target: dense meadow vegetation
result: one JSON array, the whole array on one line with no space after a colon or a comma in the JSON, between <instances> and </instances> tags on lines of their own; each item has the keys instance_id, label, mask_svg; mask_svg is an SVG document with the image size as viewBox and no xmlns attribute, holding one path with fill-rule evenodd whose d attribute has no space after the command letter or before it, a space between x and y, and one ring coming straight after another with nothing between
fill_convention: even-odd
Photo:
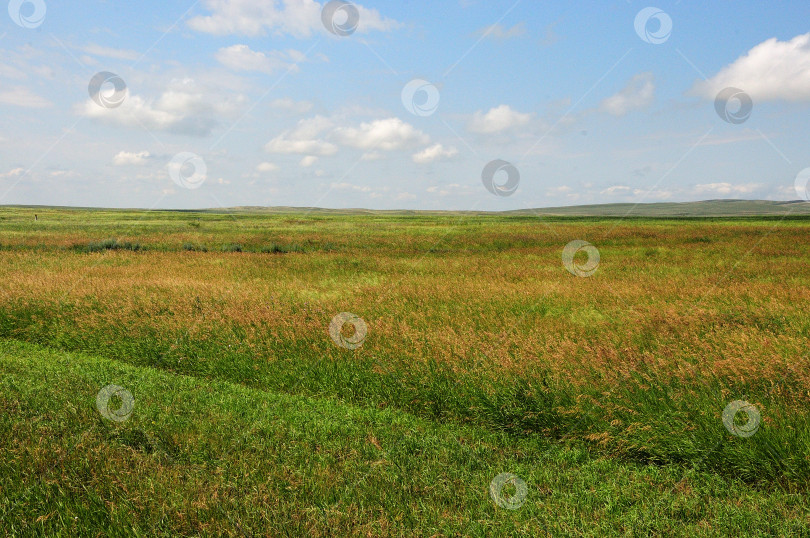
<instances>
[{"instance_id":1,"label":"dense meadow vegetation","mask_svg":"<svg viewBox=\"0 0 810 538\"><path fill-rule=\"evenodd\" d=\"M666 219L575 218L522 215L358 213L346 212L163 212L1 208L0 221L0 533L49 535L495 535L810 535L807 493L810 480L810 265L810 217ZM563 249L573 240L586 240L599 250L599 267L588 277L573 274L562 264ZM134 400L123 421L101 416L96 399L108 384L124 387ZM361 317L364 327L337 326L342 339L362 345L337 346L329 325L340 312ZM504 490L492 491L492 480L511 472ZM573 264L583 268L589 262L578 252Z\"/></svg>"}]
</instances>

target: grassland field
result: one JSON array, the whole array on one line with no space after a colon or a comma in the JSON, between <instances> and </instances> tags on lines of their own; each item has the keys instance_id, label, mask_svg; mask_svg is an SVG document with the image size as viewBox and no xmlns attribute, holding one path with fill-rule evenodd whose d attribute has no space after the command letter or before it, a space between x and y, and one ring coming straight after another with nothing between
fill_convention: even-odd
<instances>
[{"instance_id":1,"label":"grassland field","mask_svg":"<svg viewBox=\"0 0 810 538\"><path fill-rule=\"evenodd\" d=\"M726 218L623 218L516 215L317 212L197 212L84 210L0 207L0 534L52 536L254 536L406 535L421 536L810 536L810 360L807 349L810 332L810 216ZM563 267L562 251L571 240L585 240L597 247L601 262L592 277L578 277ZM118 423L99 414L96 396L107 385L123 386L135 400L130 416ZM354 313L368 326L360 348L337 346L329 334L330 321L341 312ZM722 418L727 405L746 401L760 414L751 436L735 435ZM489 486L501 472L519 476L502 490L500 505ZM736 414L736 431L746 431L745 413ZM346 325L343 338L356 338Z\"/></svg>"}]
</instances>

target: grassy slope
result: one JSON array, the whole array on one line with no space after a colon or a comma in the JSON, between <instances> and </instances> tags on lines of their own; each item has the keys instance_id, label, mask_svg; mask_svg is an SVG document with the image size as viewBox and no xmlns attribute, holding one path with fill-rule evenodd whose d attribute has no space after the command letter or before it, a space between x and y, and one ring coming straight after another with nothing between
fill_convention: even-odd
<instances>
[{"instance_id":1,"label":"grassy slope","mask_svg":"<svg viewBox=\"0 0 810 538\"><path fill-rule=\"evenodd\" d=\"M63 353L12 341L1 341L0 356L0 533L46 536L147 535L383 535L390 534L498 536L587 535L738 536L801 535L809 526L806 496L776 491L759 491L734 480L672 466L638 466L592 457L577 449L451 424L441 425L394 410L362 409L330 400L276 394L219 381L180 376L77 353ZM95 393L110 382L126 387L135 395L135 409L126 423L104 421L95 408ZM502 472L514 472L529 484L526 503L516 511L496 507L487 492L490 479Z\"/></svg>"}]
</instances>

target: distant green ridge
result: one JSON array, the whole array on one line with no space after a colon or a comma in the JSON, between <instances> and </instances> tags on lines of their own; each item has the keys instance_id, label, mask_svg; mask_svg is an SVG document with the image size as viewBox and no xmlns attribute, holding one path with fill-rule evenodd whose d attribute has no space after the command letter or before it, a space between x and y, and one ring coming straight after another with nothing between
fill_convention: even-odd
<instances>
[{"instance_id":1,"label":"distant green ridge","mask_svg":"<svg viewBox=\"0 0 810 538\"><path fill-rule=\"evenodd\" d=\"M356 208L337 209L308 207L286 207L241 206L222 208L150 210L156 212L174 211L179 212L296 214L301 213L314 213L324 215L443 215L465 214L482 215L492 214L496 215L598 217L736 217L773 216L810 216L810 203L802 200L784 201L719 199L693 202L633 203L620 203L521 209L497 212L483 211L417 210L379 210ZM0 207L48 210L56 209L69 210L128 211L138 208L125 209L24 205L6 205Z\"/></svg>"}]
</instances>

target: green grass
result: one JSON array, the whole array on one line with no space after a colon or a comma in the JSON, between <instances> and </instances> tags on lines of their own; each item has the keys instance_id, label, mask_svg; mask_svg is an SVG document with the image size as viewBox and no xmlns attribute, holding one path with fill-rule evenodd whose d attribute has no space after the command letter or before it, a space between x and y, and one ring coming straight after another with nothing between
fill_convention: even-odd
<instances>
[{"instance_id":1,"label":"green grass","mask_svg":"<svg viewBox=\"0 0 810 538\"><path fill-rule=\"evenodd\" d=\"M86 245L76 245L75 247L77 250L91 253L100 252L107 250L119 250L138 251L142 249L142 246L138 243L134 243L126 241L121 242L116 239L106 239L106 240L91 242Z\"/></svg>"},{"instance_id":2,"label":"green grass","mask_svg":"<svg viewBox=\"0 0 810 538\"><path fill-rule=\"evenodd\" d=\"M0 208L0 338L7 340L4 413L5 447L28 447L0 457L2 489L17 500L5 513L16 534L26 534L36 512L43 535L73 535L70 517L79 517L88 535L114 527L122 534L251 535L305 534L422 535L810 535L804 502L810 483L810 313L809 218L620 219L510 215L331 212L146 212ZM105 422L92 407L96 392L109 382L132 388L137 411L123 424ZM585 238L597 245L603 261L593 278L575 278L561 265L561 250L569 240ZM517 473L530 485L528 502L516 512L497 507L487 495L488 481L501 472ZM368 338L353 352L333 345L326 328L337 312L355 312L368 323ZM763 420L752 438L731 436L720 418L726 405L738 399L754 403ZM114 459L119 467L65 453L85 431L90 450ZM43 412L20 411L22 386Z\"/></svg>"},{"instance_id":3,"label":"green grass","mask_svg":"<svg viewBox=\"0 0 810 538\"><path fill-rule=\"evenodd\" d=\"M0 489L0 526L6 533L33 536L125 536L377 535L556 536L658 535L663 536L802 535L809 525L806 495L778 490L760 490L736 480L674 466L640 466L594 457L586 452L534 439L518 438L475 427L437 424L397 410L360 408L329 399L315 399L250 389L239 385L170 374L77 353L57 353L34 345L0 341ZM96 393L110 383L130 390L136 402L131 416L121 423L102 418L95 405ZM524 503L516 510L498 507L487 492L492 478L505 471L519 476L528 484Z\"/></svg>"}]
</instances>

